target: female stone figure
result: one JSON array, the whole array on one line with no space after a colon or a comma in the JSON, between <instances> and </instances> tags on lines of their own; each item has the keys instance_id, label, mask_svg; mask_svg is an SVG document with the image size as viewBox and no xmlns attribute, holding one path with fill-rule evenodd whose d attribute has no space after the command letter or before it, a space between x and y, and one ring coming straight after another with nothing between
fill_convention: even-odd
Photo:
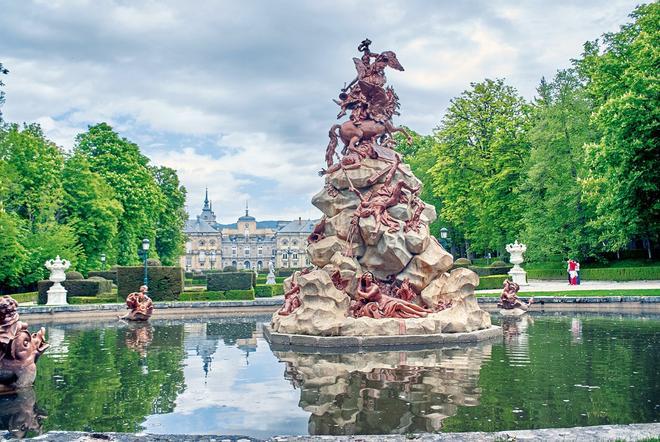
<instances>
[{"instance_id":1,"label":"female stone figure","mask_svg":"<svg viewBox=\"0 0 660 442\"><path fill-rule=\"evenodd\" d=\"M355 317L360 317L364 316L377 319L384 318L419 318L426 317L431 311L410 302L384 294L376 282L374 275L370 272L366 272L360 277L356 295L357 299L351 307Z\"/></svg>"}]
</instances>

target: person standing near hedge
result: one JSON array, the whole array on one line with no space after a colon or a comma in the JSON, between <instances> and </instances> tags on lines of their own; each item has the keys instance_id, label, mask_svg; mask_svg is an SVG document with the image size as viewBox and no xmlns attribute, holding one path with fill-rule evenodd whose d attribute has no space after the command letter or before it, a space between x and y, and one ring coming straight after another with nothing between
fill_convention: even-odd
<instances>
[{"instance_id":1,"label":"person standing near hedge","mask_svg":"<svg viewBox=\"0 0 660 442\"><path fill-rule=\"evenodd\" d=\"M578 264L577 262L571 259L569 259L567 268L569 285L577 285L577 283L578 271L577 273Z\"/></svg>"}]
</instances>

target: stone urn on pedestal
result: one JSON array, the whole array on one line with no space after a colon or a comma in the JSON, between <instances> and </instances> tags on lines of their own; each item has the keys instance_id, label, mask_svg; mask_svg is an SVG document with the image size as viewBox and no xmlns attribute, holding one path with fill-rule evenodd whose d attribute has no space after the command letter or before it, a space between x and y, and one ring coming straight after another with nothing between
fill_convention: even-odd
<instances>
[{"instance_id":1,"label":"stone urn on pedestal","mask_svg":"<svg viewBox=\"0 0 660 442\"><path fill-rule=\"evenodd\" d=\"M515 240L513 244L506 245L506 250L510 255L510 262L515 265L508 273L511 277L513 282L519 285L528 285L525 270L520 266L524 261L523 254L526 250L526 245Z\"/></svg>"},{"instance_id":2,"label":"stone urn on pedestal","mask_svg":"<svg viewBox=\"0 0 660 442\"><path fill-rule=\"evenodd\" d=\"M47 305L67 305L67 297L66 299L67 290L60 284L66 280L65 272L70 266L70 262L66 260L61 260L58 254L55 260L50 260L46 261L45 266L51 272L49 280L54 283L47 292L48 296L47 301Z\"/></svg>"}]
</instances>

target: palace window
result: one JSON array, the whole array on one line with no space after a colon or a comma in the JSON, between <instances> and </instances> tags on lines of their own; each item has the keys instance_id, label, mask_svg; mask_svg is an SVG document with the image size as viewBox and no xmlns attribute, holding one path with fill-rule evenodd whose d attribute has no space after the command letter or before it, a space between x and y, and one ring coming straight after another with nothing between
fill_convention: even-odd
<instances>
[{"instance_id":1,"label":"palace window","mask_svg":"<svg viewBox=\"0 0 660 442\"><path fill-rule=\"evenodd\" d=\"M245 247L244 250L244 256L250 256L250 249L249 247Z\"/></svg>"},{"instance_id":2,"label":"palace window","mask_svg":"<svg viewBox=\"0 0 660 442\"><path fill-rule=\"evenodd\" d=\"M288 260L288 255L287 253L283 253L282 255L282 259L284 260Z\"/></svg>"},{"instance_id":3,"label":"palace window","mask_svg":"<svg viewBox=\"0 0 660 442\"><path fill-rule=\"evenodd\" d=\"M235 256L237 255L237 248L238 247L234 246L232 248L232 255Z\"/></svg>"},{"instance_id":4,"label":"palace window","mask_svg":"<svg viewBox=\"0 0 660 442\"><path fill-rule=\"evenodd\" d=\"M257 250L257 252L258 256L262 256L263 254L263 247L259 246Z\"/></svg>"}]
</instances>

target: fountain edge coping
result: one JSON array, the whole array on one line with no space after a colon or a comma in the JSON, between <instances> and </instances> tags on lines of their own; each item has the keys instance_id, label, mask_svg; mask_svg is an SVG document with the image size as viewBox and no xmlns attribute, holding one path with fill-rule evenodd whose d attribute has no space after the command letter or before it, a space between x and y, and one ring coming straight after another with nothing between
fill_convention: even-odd
<instances>
[{"instance_id":1,"label":"fountain edge coping","mask_svg":"<svg viewBox=\"0 0 660 442\"><path fill-rule=\"evenodd\" d=\"M503 333L501 327L494 325L488 328L470 332L422 334L416 335L384 335L362 336L325 336L290 334L273 332L269 324L263 324L262 328L264 337L270 345L272 350L281 351L292 350L317 349L321 348L332 349L356 349L367 348L371 349L375 347L391 349L391 347L439 346L474 343L500 337Z\"/></svg>"},{"instance_id":2,"label":"fountain edge coping","mask_svg":"<svg viewBox=\"0 0 660 442\"><path fill-rule=\"evenodd\" d=\"M203 442L300 442L305 441L362 442L393 442L414 440L420 442L440 441L453 442L464 441L469 442L514 440L537 441L560 440L601 441L626 440L633 441L657 438L660 433L660 423L643 423L641 424L606 425L585 427L559 428L489 432L435 433L418 433L410 435L365 435L343 436L276 436L266 439L235 435L216 435L125 433L95 433L52 431L28 440L45 440L55 442L82 441L146 442L167 441L180 442L184 441ZM12 439L8 433L3 438Z\"/></svg>"},{"instance_id":3,"label":"fountain edge coping","mask_svg":"<svg viewBox=\"0 0 660 442\"><path fill-rule=\"evenodd\" d=\"M154 302L155 310L164 309L217 308L269 307L282 305L283 297L276 298L262 298L246 301L178 301ZM537 304L601 304L624 303L660 303L660 296L624 296L582 297L536 296L534 298ZM87 312L102 311L117 312L126 310L125 304L121 303L113 304L99 304L65 305L51 306L47 305L19 306L19 314L48 314L62 312ZM481 304L495 304L499 301L499 297L477 297L477 301ZM527 298L521 296L520 299L526 300Z\"/></svg>"}]
</instances>

